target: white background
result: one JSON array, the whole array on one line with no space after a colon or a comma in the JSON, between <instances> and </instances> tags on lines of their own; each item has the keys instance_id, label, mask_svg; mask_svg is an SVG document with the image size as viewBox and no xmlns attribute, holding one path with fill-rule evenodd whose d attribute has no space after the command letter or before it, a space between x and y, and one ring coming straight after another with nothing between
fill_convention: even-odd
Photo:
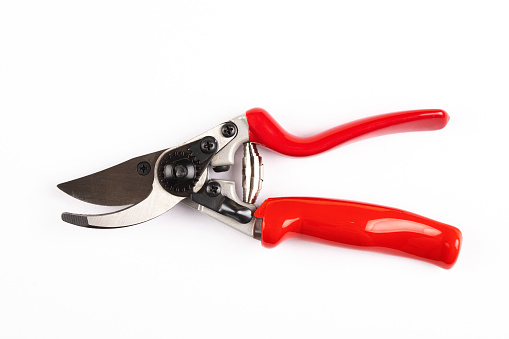
<instances>
[{"instance_id":1,"label":"white background","mask_svg":"<svg viewBox=\"0 0 509 339\"><path fill-rule=\"evenodd\" d=\"M252 1L98 1L3 1L0 6L1 221L0 226L0 338L373 338L507 338L508 268L509 253L507 135L509 107L509 24L505 1ZM274 249L264 249L258 242L186 207L178 206L161 217L138 226L115 230L96 230L72 226L60 220L61 211L96 213L110 210L75 200L56 189L56 184L85 175L139 155L174 146L257 105L266 109L290 132L304 136L366 116L410 109L443 108L452 116L449 125L442 131L398 134L362 141L310 158L288 158L261 149L265 165L265 182L259 201L276 196L316 196L369 202L401 208L459 227L465 238L457 265L449 270L411 259L289 239ZM237 166L231 176L239 183L241 170Z\"/></svg>"}]
</instances>

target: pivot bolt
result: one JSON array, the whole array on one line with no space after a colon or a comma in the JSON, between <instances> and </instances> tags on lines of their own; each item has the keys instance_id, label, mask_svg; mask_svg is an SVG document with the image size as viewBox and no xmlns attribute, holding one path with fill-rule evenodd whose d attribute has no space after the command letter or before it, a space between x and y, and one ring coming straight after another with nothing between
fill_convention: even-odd
<instances>
[{"instance_id":1,"label":"pivot bolt","mask_svg":"<svg viewBox=\"0 0 509 339\"><path fill-rule=\"evenodd\" d=\"M141 162L137 165L137 171L139 175L145 176L149 174L151 169L151 167L149 163L145 161Z\"/></svg>"},{"instance_id":2,"label":"pivot bolt","mask_svg":"<svg viewBox=\"0 0 509 339\"><path fill-rule=\"evenodd\" d=\"M219 183L215 182L210 182L206 187L206 192L210 197L214 197L218 196L221 192L221 187Z\"/></svg>"},{"instance_id":3,"label":"pivot bolt","mask_svg":"<svg viewBox=\"0 0 509 339\"><path fill-rule=\"evenodd\" d=\"M206 137L201 141L200 146L201 151L207 154L210 154L215 152L216 150L216 141L214 138L210 137Z\"/></svg>"},{"instance_id":4,"label":"pivot bolt","mask_svg":"<svg viewBox=\"0 0 509 339\"><path fill-rule=\"evenodd\" d=\"M175 166L174 170L175 176L176 177L179 179L185 178L188 174L188 170L187 167L181 164L180 164L176 166Z\"/></svg>"},{"instance_id":5,"label":"pivot bolt","mask_svg":"<svg viewBox=\"0 0 509 339\"><path fill-rule=\"evenodd\" d=\"M237 130L237 128L235 124L228 122L230 123L226 123L222 126L221 131L223 136L228 138L232 137L236 134Z\"/></svg>"}]
</instances>

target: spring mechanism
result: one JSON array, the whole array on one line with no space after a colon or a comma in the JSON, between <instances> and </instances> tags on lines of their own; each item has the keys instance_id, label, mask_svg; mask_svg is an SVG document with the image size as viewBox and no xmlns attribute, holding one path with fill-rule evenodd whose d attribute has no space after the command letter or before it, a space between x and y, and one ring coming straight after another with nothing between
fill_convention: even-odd
<instances>
[{"instance_id":1,"label":"spring mechanism","mask_svg":"<svg viewBox=\"0 0 509 339\"><path fill-rule=\"evenodd\" d=\"M243 150L244 150L242 176L243 198L243 202L253 204L256 200L259 193L262 187L263 177L263 168L262 159L259 155L255 144L249 142L245 142Z\"/></svg>"}]
</instances>

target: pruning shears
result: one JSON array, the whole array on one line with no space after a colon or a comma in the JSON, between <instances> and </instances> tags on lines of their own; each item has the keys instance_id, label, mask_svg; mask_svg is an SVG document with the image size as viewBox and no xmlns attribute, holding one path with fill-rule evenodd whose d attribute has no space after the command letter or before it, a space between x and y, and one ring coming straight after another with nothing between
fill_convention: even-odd
<instances>
[{"instance_id":1,"label":"pruning shears","mask_svg":"<svg viewBox=\"0 0 509 339\"><path fill-rule=\"evenodd\" d=\"M263 181L263 164L257 149L258 145L285 155L298 157L315 155L345 143L372 136L392 133L442 129L450 119L445 111L436 109L406 111L379 115L347 123L310 137L299 137L286 132L264 109L254 108L201 134L179 146L140 156L93 174L57 185L61 190L76 198L89 203L108 206L130 206L115 212L95 215L62 213L63 221L80 226L95 228L117 228L142 223L165 213L180 202L210 216L261 242L266 247L274 246L287 237L294 236L333 243L384 249L388 252L418 258L449 269L456 262L462 241L461 232L455 227L398 209L359 202L318 198L296 197L269 198L258 207L255 203ZM235 182L210 178L211 171L226 172L234 162L234 154L239 147L243 147L242 174L242 200L236 195Z\"/></svg>"}]
</instances>

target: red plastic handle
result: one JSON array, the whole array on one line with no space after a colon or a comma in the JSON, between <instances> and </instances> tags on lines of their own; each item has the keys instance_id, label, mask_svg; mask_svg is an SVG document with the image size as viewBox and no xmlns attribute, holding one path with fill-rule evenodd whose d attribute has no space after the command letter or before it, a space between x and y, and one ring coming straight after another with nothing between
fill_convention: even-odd
<instances>
[{"instance_id":1,"label":"red plastic handle","mask_svg":"<svg viewBox=\"0 0 509 339\"><path fill-rule=\"evenodd\" d=\"M343 244L387 249L394 254L415 256L444 268L451 268L457 259L462 241L462 234L457 228L406 211L375 205L348 201L313 198L296 198L275 198L265 200L255 213L256 217L263 219L261 238L262 244L267 247L273 247L286 237L299 235L313 237L313 239Z\"/></svg>"},{"instance_id":2,"label":"red plastic handle","mask_svg":"<svg viewBox=\"0 0 509 339\"><path fill-rule=\"evenodd\" d=\"M310 137L298 137L287 132L264 110L260 108L255 108L246 112L247 119L249 126L249 141L259 144L282 154L293 156L306 156L318 154L342 144L362 138L393 133L413 131L436 130L445 127L450 118L445 111L436 109L406 111L379 115L355 121L341 125Z\"/></svg>"}]
</instances>

